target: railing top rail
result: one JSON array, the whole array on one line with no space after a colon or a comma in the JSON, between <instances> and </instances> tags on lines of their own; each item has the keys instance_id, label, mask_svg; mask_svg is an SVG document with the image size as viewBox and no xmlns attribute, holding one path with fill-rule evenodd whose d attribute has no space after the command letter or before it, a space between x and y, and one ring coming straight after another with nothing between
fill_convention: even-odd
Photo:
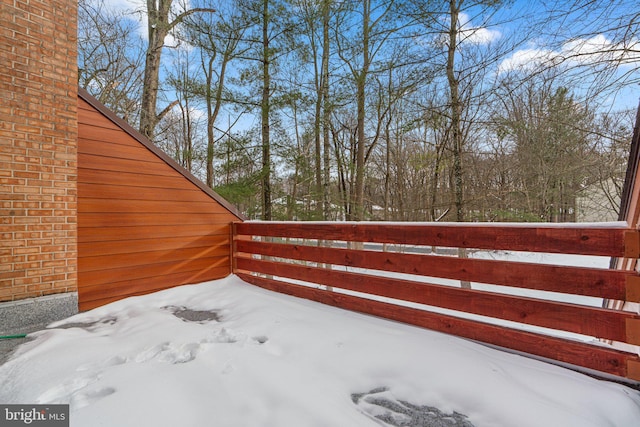
<instances>
[{"instance_id":1,"label":"railing top rail","mask_svg":"<svg viewBox=\"0 0 640 427\"><path fill-rule=\"evenodd\" d=\"M497 228L507 227L512 228L553 228L562 229L571 228L598 229L602 228L609 229L623 229L630 228L626 221L595 222L561 222L557 223L545 222L438 222L416 221L293 221L279 221L247 220L236 223L241 224L253 224L270 225L274 224L314 226L314 225L365 226L393 226L446 227L452 226L478 228L482 227Z\"/></svg>"},{"instance_id":2,"label":"railing top rail","mask_svg":"<svg viewBox=\"0 0 640 427\"><path fill-rule=\"evenodd\" d=\"M409 223L387 222L270 222L250 221L235 224L237 234L289 238L317 239L431 246L481 249L573 254L603 256L637 258L640 251L640 235L638 231L630 229L625 222L541 224L521 223Z\"/></svg>"}]
</instances>

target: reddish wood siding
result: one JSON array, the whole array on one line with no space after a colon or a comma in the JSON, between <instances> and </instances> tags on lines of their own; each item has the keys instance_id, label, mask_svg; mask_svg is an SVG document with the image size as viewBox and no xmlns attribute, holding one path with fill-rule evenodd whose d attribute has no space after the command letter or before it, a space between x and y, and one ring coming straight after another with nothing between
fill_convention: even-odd
<instances>
[{"instance_id":1,"label":"reddish wood siding","mask_svg":"<svg viewBox=\"0 0 640 427\"><path fill-rule=\"evenodd\" d=\"M175 164L135 134L130 128L102 111L95 101L82 92L78 102L79 139L78 144L78 286L80 310L86 310L127 296L143 294L179 285L220 278L230 274L230 222L240 219L236 213L196 182Z\"/></svg>"}]
</instances>

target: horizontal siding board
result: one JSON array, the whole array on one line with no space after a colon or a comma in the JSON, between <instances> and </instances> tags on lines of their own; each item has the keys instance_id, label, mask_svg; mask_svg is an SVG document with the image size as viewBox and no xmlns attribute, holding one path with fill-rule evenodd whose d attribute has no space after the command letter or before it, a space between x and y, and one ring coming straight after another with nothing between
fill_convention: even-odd
<instances>
[{"instance_id":1,"label":"horizontal siding board","mask_svg":"<svg viewBox=\"0 0 640 427\"><path fill-rule=\"evenodd\" d=\"M117 125L110 121L100 113L94 110L90 110L78 108L78 122L82 127L82 134L84 134L91 129L100 130L102 129L114 131L118 131L119 129Z\"/></svg>"},{"instance_id":2,"label":"horizontal siding board","mask_svg":"<svg viewBox=\"0 0 640 427\"><path fill-rule=\"evenodd\" d=\"M145 278L158 277L170 274L183 272L192 272L205 271L217 267L226 267L228 270L229 262L228 257L210 257L208 258L203 258L183 260L178 262L170 262L151 264L114 269L90 271L79 271L78 276L78 280L85 286L101 285L113 282L128 281L132 281Z\"/></svg>"},{"instance_id":3,"label":"horizontal siding board","mask_svg":"<svg viewBox=\"0 0 640 427\"><path fill-rule=\"evenodd\" d=\"M622 377L627 377L627 363L640 361L640 356L609 348L521 331L442 314L434 313L361 298L282 282L276 280L263 278L239 272L237 276L248 282L266 289L349 310L393 320L461 337L483 342L487 342L500 347L507 348L553 360Z\"/></svg>"},{"instance_id":4,"label":"horizontal siding board","mask_svg":"<svg viewBox=\"0 0 640 427\"><path fill-rule=\"evenodd\" d=\"M96 111L94 107L93 107L86 101L79 96L78 99L78 109L93 111Z\"/></svg>"},{"instance_id":5,"label":"horizontal siding board","mask_svg":"<svg viewBox=\"0 0 640 427\"><path fill-rule=\"evenodd\" d=\"M227 240L227 244L199 247L173 248L166 250L158 250L153 246L151 246L154 250L132 254L119 254L96 256L85 256L78 259L78 268L85 272L128 267L158 264L163 264L167 262L183 262L192 259L218 257L224 257L228 256L230 249Z\"/></svg>"},{"instance_id":6,"label":"horizontal siding board","mask_svg":"<svg viewBox=\"0 0 640 427\"><path fill-rule=\"evenodd\" d=\"M84 164L80 164L78 170L78 183L113 185L128 187L128 189L123 189L123 192L136 191L140 191L145 188L178 189L184 189L191 190L195 188L193 184L176 174L172 174L163 176L144 174L137 171L126 172L95 169L87 169Z\"/></svg>"},{"instance_id":7,"label":"horizontal siding board","mask_svg":"<svg viewBox=\"0 0 640 427\"><path fill-rule=\"evenodd\" d=\"M87 196L88 199L112 199L127 200L174 201L181 202L190 201L210 204L210 198L205 194L195 188L187 189L146 188L143 190L135 191L130 187L107 184L98 184L78 183L78 192Z\"/></svg>"},{"instance_id":8,"label":"horizontal siding board","mask_svg":"<svg viewBox=\"0 0 640 427\"><path fill-rule=\"evenodd\" d=\"M78 162L81 168L86 169L91 169L103 171L125 172L132 173L139 173L148 175L167 176L175 176L176 172L172 169L158 163L152 163L130 159L119 159L80 153L78 155Z\"/></svg>"},{"instance_id":9,"label":"horizontal siding board","mask_svg":"<svg viewBox=\"0 0 640 427\"><path fill-rule=\"evenodd\" d=\"M178 224L166 226L146 225L128 227L124 226L108 227L78 227L78 243L98 242L131 240L150 239L155 239L171 237L190 237L213 236L224 236L228 238L229 234L229 224L220 223L216 224Z\"/></svg>"},{"instance_id":10,"label":"horizontal siding board","mask_svg":"<svg viewBox=\"0 0 640 427\"><path fill-rule=\"evenodd\" d=\"M343 249L241 240L237 240L235 244L238 252L245 252L301 260L373 269L409 274L532 289L624 300L626 293L626 277L634 274L630 272L578 267L573 267L476 259L463 259L455 257Z\"/></svg>"},{"instance_id":11,"label":"horizontal siding board","mask_svg":"<svg viewBox=\"0 0 640 427\"><path fill-rule=\"evenodd\" d=\"M221 206L214 203L208 202L193 201L188 199L189 194L185 194L185 198L183 201L169 200L131 200L122 198L100 199L84 197L78 199L78 210L87 213L162 213L169 215L174 213L195 214L205 214L226 213L226 209Z\"/></svg>"},{"instance_id":12,"label":"horizontal siding board","mask_svg":"<svg viewBox=\"0 0 640 427\"><path fill-rule=\"evenodd\" d=\"M222 247L229 247L229 240L228 236L212 235L214 236L182 237L170 237L150 239L96 242L84 243L78 243L78 248L79 258L100 256L103 255L136 254L142 252L149 252L155 250L166 250L187 248Z\"/></svg>"},{"instance_id":13,"label":"horizontal siding board","mask_svg":"<svg viewBox=\"0 0 640 427\"><path fill-rule=\"evenodd\" d=\"M525 251L610 256L624 256L624 228L613 229L608 228L523 226L461 225L450 226L439 224L381 224L317 223L272 223L247 222L238 224L237 231L238 235L255 235L315 239L319 237L326 240L353 241L449 247L461 247L481 249Z\"/></svg>"},{"instance_id":14,"label":"horizontal siding board","mask_svg":"<svg viewBox=\"0 0 640 427\"><path fill-rule=\"evenodd\" d=\"M164 167L166 166L163 161L156 156L145 147L115 144L104 142L87 141L79 138L78 153L81 154L100 156L107 158L112 158L129 159L141 162L155 163Z\"/></svg>"},{"instance_id":15,"label":"horizontal siding board","mask_svg":"<svg viewBox=\"0 0 640 427\"><path fill-rule=\"evenodd\" d=\"M100 113L94 110L88 105L84 108L78 108L78 122L82 127L82 133L85 133L88 128L90 127L115 130L119 130L118 126L109 120Z\"/></svg>"},{"instance_id":16,"label":"horizontal siding board","mask_svg":"<svg viewBox=\"0 0 640 427\"><path fill-rule=\"evenodd\" d=\"M88 311L99 307L125 298L134 296L143 295L153 292L152 290L148 292L139 292L141 293L130 292L123 296L115 296L99 299L87 300L87 298L79 292L78 307L80 311Z\"/></svg>"},{"instance_id":17,"label":"horizontal siding board","mask_svg":"<svg viewBox=\"0 0 640 427\"><path fill-rule=\"evenodd\" d=\"M218 279L228 276L228 266L220 266L196 271L182 272L169 274L162 276L156 276L134 280L110 283L101 285L85 286L79 291L79 306L82 311L88 310L129 296L142 295L161 290L187 284L199 283L205 281Z\"/></svg>"},{"instance_id":18,"label":"horizontal siding board","mask_svg":"<svg viewBox=\"0 0 640 427\"><path fill-rule=\"evenodd\" d=\"M83 125L81 131L79 128L79 139L85 143L92 142L102 142L110 144L144 148L139 142L126 133L123 132L119 129L113 129L108 127L104 127L89 125Z\"/></svg>"},{"instance_id":19,"label":"horizontal siding board","mask_svg":"<svg viewBox=\"0 0 640 427\"><path fill-rule=\"evenodd\" d=\"M82 97L82 94L79 94L78 99L78 110L81 110L85 111L100 114L103 118L104 116L105 115L101 113L93 106Z\"/></svg>"},{"instance_id":20,"label":"horizontal siding board","mask_svg":"<svg viewBox=\"0 0 640 427\"><path fill-rule=\"evenodd\" d=\"M94 213L86 212L79 216L78 221L78 227L109 227L134 226L151 226L155 225L166 226L170 226L174 224L207 224L216 225L227 222L231 219L229 215L225 213L185 213L179 214L175 213L170 215L166 213L134 213L130 212L114 213Z\"/></svg>"},{"instance_id":21,"label":"horizontal siding board","mask_svg":"<svg viewBox=\"0 0 640 427\"><path fill-rule=\"evenodd\" d=\"M521 323L607 339L626 342L626 319L634 319L639 317L631 313L517 296L506 295L475 290L459 288L335 270L238 257L236 261L237 269L300 280L342 289L454 310Z\"/></svg>"}]
</instances>

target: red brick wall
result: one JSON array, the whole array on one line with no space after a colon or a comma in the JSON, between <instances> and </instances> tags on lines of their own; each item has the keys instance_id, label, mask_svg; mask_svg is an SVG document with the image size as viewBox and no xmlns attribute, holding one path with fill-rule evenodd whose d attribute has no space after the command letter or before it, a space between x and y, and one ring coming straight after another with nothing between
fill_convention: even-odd
<instances>
[{"instance_id":1,"label":"red brick wall","mask_svg":"<svg viewBox=\"0 0 640 427\"><path fill-rule=\"evenodd\" d=\"M77 290L77 203L76 199L77 155L77 0L0 0L0 289L0 301L7 301Z\"/></svg>"}]
</instances>

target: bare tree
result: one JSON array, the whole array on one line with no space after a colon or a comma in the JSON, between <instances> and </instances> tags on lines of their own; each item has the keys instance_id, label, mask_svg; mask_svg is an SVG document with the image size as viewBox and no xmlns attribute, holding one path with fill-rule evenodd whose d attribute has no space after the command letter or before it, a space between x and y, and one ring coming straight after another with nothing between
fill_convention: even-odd
<instances>
[{"instance_id":1,"label":"bare tree","mask_svg":"<svg viewBox=\"0 0 640 427\"><path fill-rule=\"evenodd\" d=\"M174 0L146 0L146 12L148 20L148 43L146 54L141 101L140 122L139 129L141 133L150 139L153 139L156 124L169 110L172 105L166 108L159 114L156 109L159 86L159 76L162 53L166 38L174 28L180 24L190 15L200 12L215 12L210 8L198 8L186 9L183 4L181 9L174 6Z\"/></svg>"},{"instance_id":2,"label":"bare tree","mask_svg":"<svg viewBox=\"0 0 640 427\"><path fill-rule=\"evenodd\" d=\"M78 84L87 90L100 101L131 124L135 124L138 118L139 104L137 100L141 89L144 52L141 39L136 32L137 23L121 12L117 12L105 5L104 0L80 0L78 11Z\"/></svg>"},{"instance_id":3,"label":"bare tree","mask_svg":"<svg viewBox=\"0 0 640 427\"><path fill-rule=\"evenodd\" d=\"M229 92L226 88L229 67L233 60L237 59L244 51L240 46L247 28L247 24L234 4L217 8L218 14L196 15L186 21L188 42L198 48L200 56L200 66L205 79L203 83L198 82L194 88L197 95L203 99L206 105L207 117L206 184L212 189L214 184L214 147L216 140L215 130L217 121L224 104L232 101L229 97Z\"/></svg>"},{"instance_id":4,"label":"bare tree","mask_svg":"<svg viewBox=\"0 0 640 427\"><path fill-rule=\"evenodd\" d=\"M592 188L587 188L582 197L593 211L603 213L603 217L608 212L611 219L618 219L626 171L633 128L628 125L634 121L634 110L624 110L603 114L597 117L595 125L589 130L595 141L595 148L597 155L597 160L592 170L594 174L590 177L597 182ZM586 221L592 218L585 218Z\"/></svg>"},{"instance_id":5,"label":"bare tree","mask_svg":"<svg viewBox=\"0 0 640 427\"><path fill-rule=\"evenodd\" d=\"M501 138L509 138L512 142L515 156L518 190L522 196L520 209L524 208L540 220L554 222L575 221L576 198L583 189L595 182L593 171L600 160L590 136L590 129L595 125L593 115L586 106L575 101L566 87L556 82L551 74L530 79L516 89L509 88L507 82L501 93L505 94L501 100L504 110L502 118L496 117Z\"/></svg>"},{"instance_id":6,"label":"bare tree","mask_svg":"<svg viewBox=\"0 0 640 427\"><path fill-rule=\"evenodd\" d=\"M354 92L356 116L356 138L353 156L354 182L350 196L350 207L347 213L347 220L363 220L365 216L365 181L367 160L380 137L383 122L376 120L381 117L378 113L374 119L372 136L367 135L367 113L369 105L375 105L375 101L371 102L371 91L377 86L371 76L383 72L392 67L398 67L405 63L403 60L396 61L391 59L396 57L400 45L409 41L404 35L407 25L399 12L400 2L388 1L365 0L348 8L342 9L337 17L336 38L336 52L347 70L349 82ZM353 22L358 22L358 27L354 26Z\"/></svg>"},{"instance_id":7,"label":"bare tree","mask_svg":"<svg viewBox=\"0 0 640 427\"><path fill-rule=\"evenodd\" d=\"M334 0L311 1L305 0L298 3L302 14L301 25L302 23L301 35L305 40L311 58L313 73L313 86L314 108L313 125L315 189L314 197L319 218L329 219L330 210L329 190L330 174L330 155L331 147L329 138L330 130L329 124L331 111L329 96L329 65L331 44L330 39L330 21L334 5ZM307 55L307 50L303 49L300 54Z\"/></svg>"},{"instance_id":8,"label":"bare tree","mask_svg":"<svg viewBox=\"0 0 640 427\"><path fill-rule=\"evenodd\" d=\"M181 166L193 173L193 163L198 154L196 150L195 137L199 126L198 120L196 95L193 90L193 84L194 80L191 76L191 59L189 51L181 51L175 63L172 72L168 78L168 86L172 88L178 98L173 110L179 110L167 113L158 125L160 131L156 133L156 144L167 147L166 152L170 153L170 147L174 148L172 156Z\"/></svg>"},{"instance_id":9,"label":"bare tree","mask_svg":"<svg viewBox=\"0 0 640 427\"><path fill-rule=\"evenodd\" d=\"M532 60L540 71L549 68L562 67L564 74L571 74L578 87L583 94L582 98L593 104L597 103L606 108L612 98L622 96L625 88L637 86L640 81L640 12L636 0L594 0L586 1L574 0L568 1L551 0L543 2L546 12L538 26L541 36L536 47L537 54Z\"/></svg>"}]
</instances>

